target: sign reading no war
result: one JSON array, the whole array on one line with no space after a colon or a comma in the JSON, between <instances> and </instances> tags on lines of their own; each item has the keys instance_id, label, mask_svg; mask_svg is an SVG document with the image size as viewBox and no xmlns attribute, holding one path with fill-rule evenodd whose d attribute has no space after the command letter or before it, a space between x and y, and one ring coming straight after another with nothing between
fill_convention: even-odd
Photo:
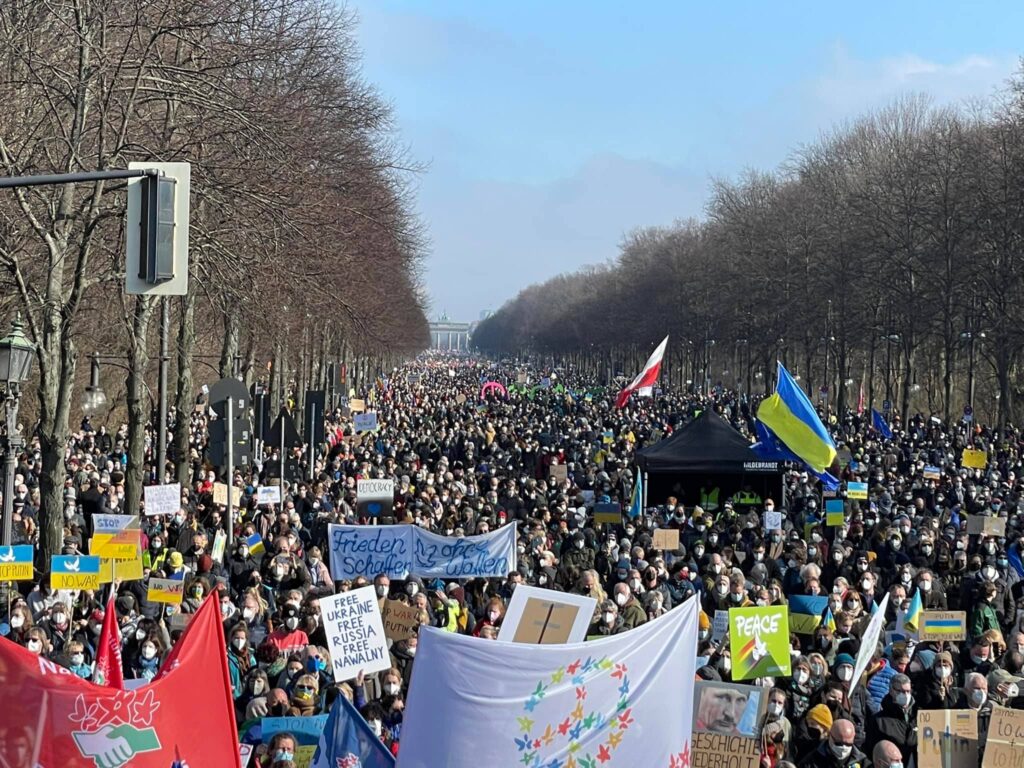
<instances>
[{"instance_id":1,"label":"sign reading no war","mask_svg":"<svg viewBox=\"0 0 1024 768\"><path fill-rule=\"evenodd\" d=\"M510 524L488 534L458 538L435 535L410 525L383 526L330 525L331 573L335 580L352 579L360 575L371 577L383 573L392 578L403 579L411 575L429 578L503 577L516 568L516 525Z\"/></svg>"}]
</instances>

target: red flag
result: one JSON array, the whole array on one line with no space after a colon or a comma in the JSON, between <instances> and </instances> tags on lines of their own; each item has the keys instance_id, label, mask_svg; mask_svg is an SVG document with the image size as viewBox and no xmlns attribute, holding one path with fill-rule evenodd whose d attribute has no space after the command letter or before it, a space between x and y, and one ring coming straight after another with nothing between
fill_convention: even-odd
<instances>
[{"instance_id":1,"label":"red flag","mask_svg":"<svg viewBox=\"0 0 1024 768\"><path fill-rule=\"evenodd\" d=\"M619 393L615 404L616 408L623 408L627 402L631 393L645 387L653 387L660 374L661 363L667 346L668 338L667 335L651 355L640 374Z\"/></svg>"},{"instance_id":2,"label":"red flag","mask_svg":"<svg viewBox=\"0 0 1024 768\"><path fill-rule=\"evenodd\" d=\"M111 592L106 609L97 651L95 668L92 679L96 684L120 690L124 690L124 685L121 648L121 637L116 615L113 592Z\"/></svg>"},{"instance_id":3,"label":"red flag","mask_svg":"<svg viewBox=\"0 0 1024 768\"><path fill-rule=\"evenodd\" d=\"M864 383L862 378L860 386L857 409L857 415L863 415L865 408L865 402Z\"/></svg>"},{"instance_id":4,"label":"red flag","mask_svg":"<svg viewBox=\"0 0 1024 768\"><path fill-rule=\"evenodd\" d=\"M215 593L200 607L157 678L151 684L130 692L97 686L5 639L0 639L0 675L4 689L4 726L9 737L16 733L28 739L32 765L72 768L168 768L176 759L194 767L241 768L223 628L220 620L219 599Z\"/></svg>"}]
</instances>

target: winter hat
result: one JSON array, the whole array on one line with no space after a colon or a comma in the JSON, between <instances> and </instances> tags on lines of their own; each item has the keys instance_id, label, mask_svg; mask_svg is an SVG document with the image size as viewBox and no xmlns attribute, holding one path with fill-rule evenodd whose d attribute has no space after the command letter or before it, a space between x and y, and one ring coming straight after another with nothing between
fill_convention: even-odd
<instances>
[{"instance_id":1,"label":"winter hat","mask_svg":"<svg viewBox=\"0 0 1024 768\"><path fill-rule=\"evenodd\" d=\"M810 723L819 726L823 731L827 732L831 729L833 722L832 714L828 707L823 704L818 704L807 711L806 720Z\"/></svg>"},{"instance_id":2,"label":"winter hat","mask_svg":"<svg viewBox=\"0 0 1024 768\"><path fill-rule=\"evenodd\" d=\"M179 552L175 551L170 553L168 560L170 564L173 568L179 568L183 566L183 555Z\"/></svg>"},{"instance_id":3,"label":"winter hat","mask_svg":"<svg viewBox=\"0 0 1024 768\"><path fill-rule=\"evenodd\" d=\"M950 652L946 651L943 651L936 654L933 662L933 666L937 665L943 661L947 662L952 665L952 656Z\"/></svg>"},{"instance_id":4,"label":"winter hat","mask_svg":"<svg viewBox=\"0 0 1024 768\"><path fill-rule=\"evenodd\" d=\"M855 661L853 657L846 653L841 653L836 656L833 669L845 664L852 667L855 666Z\"/></svg>"}]
</instances>

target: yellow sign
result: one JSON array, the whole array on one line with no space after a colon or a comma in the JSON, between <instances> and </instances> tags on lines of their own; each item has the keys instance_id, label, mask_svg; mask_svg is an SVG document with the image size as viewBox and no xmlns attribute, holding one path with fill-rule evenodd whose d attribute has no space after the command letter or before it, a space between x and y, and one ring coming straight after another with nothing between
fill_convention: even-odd
<instances>
[{"instance_id":1,"label":"yellow sign","mask_svg":"<svg viewBox=\"0 0 1024 768\"><path fill-rule=\"evenodd\" d=\"M148 585L148 589L147 598L149 602L162 603L174 605L178 605L182 602L184 590L184 580L174 580L150 578Z\"/></svg>"},{"instance_id":2,"label":"yellow sign","mask_svg":"<svg viewBox=\"0 0 1024 768\"><path fill-rule=\"evenodd\" d=\"M961 463L962 467L985 470L988 460L987 453L983 450L965 448L962 453Z\"/></svg>"},{"instance_id":3,"label":"yellow sign","mask_svg":"<svg viewBox=\"0 0 1024 768\"><path fill-rule=\"evenodd\" d=\"M32 545L14 545L16 546L0 547L0 581L10 581L33 580L34 574L33 561L35 556Z\"/></svg>"},{"instance_id":4,"label":"yellow sign","mask_svg":"<svg viewBox=\"0 0 1024 768\"><path fill-rule=\"evenodd\" d=\"M135 557L140 547L141 535L139 516L117 515L94 515L95 532L90 543L90 554L108 558L127 559Z\"/></svg>"},{"instance_id":5,"label":"yellow sign","mask_svg":"<svg viewBox=\"0 0 1024 768\"><path fill-rule=\"evenodd\" d=\"M128 558L100 557L100 584L109 584L113 582L115 577L122 582L126 581L141 580L143 576L143 566L141 546L138 546L132 556Z\"/></svg>"},{"instance_id":6,"label":"yellow sign","mask_svg":"<svg viewBox=\"0 0 1024 768\"><path fill-rule=\"evenodd\" d=\"M100 573L51 573L51 586L53 589L82 590L98 590L100 586Z\"/></svg>"}]
</instances>

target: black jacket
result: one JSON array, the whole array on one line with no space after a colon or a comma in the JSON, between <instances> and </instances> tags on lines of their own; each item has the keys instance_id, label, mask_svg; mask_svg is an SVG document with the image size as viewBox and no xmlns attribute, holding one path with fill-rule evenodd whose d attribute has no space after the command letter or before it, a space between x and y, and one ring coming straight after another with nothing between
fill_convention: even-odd
<instances>
[{"instance_id":1,"label":"black jacket","mask_svg":"<svg viewBox=\"0 0 1024 768\"><path fill-rule=\"evenodd\" d=\"M827 740L807 755L799 764L799 768L864 768L868 765L865 754L858 749L854 747L846 760L840 761L831 751Z\"/></svg>"},{"instance_id":2,"label":"black jacket","mask_svg":"<svg viewBox=\"0 0 1024 768\"><path fill-rule=\"evenodd\" d=\"M868 718L867 733L864 748L868 754L873 754L874 748L880 741L889 740L901 750L904 766L910 766L916 757L917 743L917 704L912 701L910 709L906 711L894 701L891 694L887 694L883 697L880 712L874 717Z\"/></svg>"}]
</instances>

